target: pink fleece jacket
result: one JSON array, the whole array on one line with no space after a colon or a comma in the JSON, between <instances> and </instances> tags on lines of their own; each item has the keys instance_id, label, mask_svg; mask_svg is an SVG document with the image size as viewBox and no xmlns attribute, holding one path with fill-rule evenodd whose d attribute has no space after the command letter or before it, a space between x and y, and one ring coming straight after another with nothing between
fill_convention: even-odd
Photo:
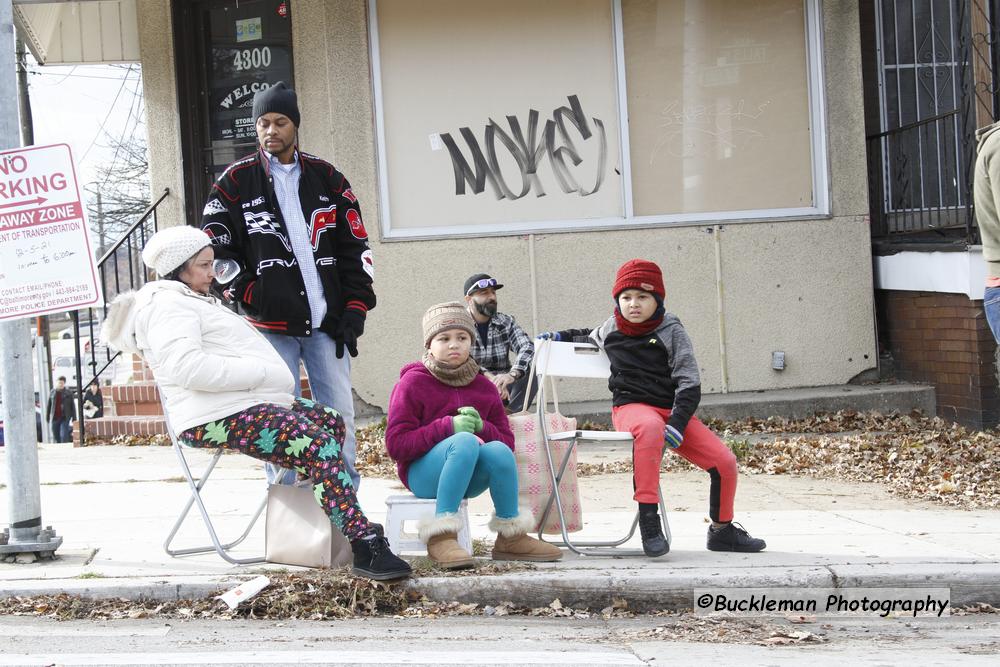
<instances>
[{"instance_id":1,"label":"pink fleece jacket","mask_svg":"<svg viewBox=\"0 0 1000 667\"><path fill-rule=\"evenodd\" d=\"M440 382L420 362L408 364L401 369L399 381L392 390L387 416L386 447L389 455L396 462L400 480L408 487L407 474L410 464L425 454L440 442L454 434L452 420L460 407L470 406L476 408L484 422L483 430L476 434L486 442L499 441L514 449L514 440L500 396L494 384L482 375L477 375L470 384L462 387L453 387Z\"/></svg>"}]
</instances>

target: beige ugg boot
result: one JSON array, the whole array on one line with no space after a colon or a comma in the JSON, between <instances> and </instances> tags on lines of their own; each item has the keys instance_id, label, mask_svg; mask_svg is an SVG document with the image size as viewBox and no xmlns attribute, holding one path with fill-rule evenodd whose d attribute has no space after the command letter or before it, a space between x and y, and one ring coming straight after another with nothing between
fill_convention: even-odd
<instances>
[{"instance_id":1,"label":"beige ugg boot","mask_svg":"<svg viewBox=\"0 0 1000 667\"><path fill-rule=\"evenodd\" d=\"M492 554L493 560L509 560L543 562L559 561L562 557L560 549L552 545L527 535L528 531L534 527L535 521L530 513L520 512L517 517L506 519L499 518L494 514L489 523L489 528L497 533L497 537Z\"/></svg>"},{"instance_id":2,"label":"beige ugg boot","mask_svg":"<svg viewBox=\"0 0 1000 667\"><path fill-rule=\"evenodd\" d=\"M447 569L453 569L469 567L475 563L473 557L458 544L457 535L462 526L462 522L456 514L443 514L419 521L418 536L427 546L428 556L440 567Z\"/></svg>"}]
</instances>

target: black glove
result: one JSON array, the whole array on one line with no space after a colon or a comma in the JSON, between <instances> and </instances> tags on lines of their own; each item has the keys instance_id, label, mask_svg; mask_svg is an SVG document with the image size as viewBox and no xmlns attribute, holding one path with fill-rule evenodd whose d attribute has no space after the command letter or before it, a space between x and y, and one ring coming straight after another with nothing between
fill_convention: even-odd
<instances>
[{"instance_id":1,"label":"black glove","mask_svg":"<svg viewBox=\"0 0 1000 667\"><path fill-rule=\"evenodd\" d=\"M333 337L336 344L336 356L343 359L345 346L351 357L357 357L358 353L357 346L357 340L364 333L365 313L352 309L346 309L340 319L337 328Z\"/></svg>"}]
</instances>

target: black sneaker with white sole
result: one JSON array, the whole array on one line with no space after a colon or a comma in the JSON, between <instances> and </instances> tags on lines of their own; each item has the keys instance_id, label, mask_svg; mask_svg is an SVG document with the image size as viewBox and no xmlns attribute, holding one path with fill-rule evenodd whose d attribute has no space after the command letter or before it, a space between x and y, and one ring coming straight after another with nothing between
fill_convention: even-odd
<instances>
[{"instance_id":1,"label":"black sneaker with white sole","mask_svg":"<svg viewBox=\"0 0 1000 667\"><path fill-rule=\"evenodd\" d=\"M766 548L766 543L763 539L755 538L749 535L747 531L738 523L731 522L716 530L710 526L708 530L707 543L708 550L715 551L742 552L750 553L759 552Z\"/></svg>"},{"instance_id":2,"label":"black sneaker with white sole","mask_svg":"<svg viewBox=\"0 0 1000 667\"><path fill-rule=\"evenodd\" d=\"M366 538L358 539L351 542L354 559L353 573L357 575L380 581L404 578L411 574L411 568L409 564L391 552L387 539L377 534Z\"/></svg>"}]
</instances>

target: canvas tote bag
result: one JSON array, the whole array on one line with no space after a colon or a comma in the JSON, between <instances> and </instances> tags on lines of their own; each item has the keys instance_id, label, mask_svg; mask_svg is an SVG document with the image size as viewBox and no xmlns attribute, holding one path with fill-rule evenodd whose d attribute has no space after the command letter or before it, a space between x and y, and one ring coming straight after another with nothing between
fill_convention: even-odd
<instances>
[{"instance_id":1,"label":"canvas tote bag","mask_svg":"<svg viewBox=\"0 0 1000 667\"><path fill-rule=\"evenodd\" d=\"M353 563L353 553L349 542L330 520L315 500L312 481L306 481L293 485L269 485L265 528L265 558L268 562L316 568L331 568Z\"/></svg>"},{"instance_id":2,"label":"canvas tote bag","mask_svg":"<svg viewBox=\"0 0 1000 667\"><path fill-rule=\"evenodd\" d=\"M549 381L549 392L539 392L539 401L551 394L554 412L546 412L546 405L539 404L538 412L523 411L510 415L508 419L515 438L515 454L518 476L520 508L531 512L535 520L536 532L553 487L548 460L545 452L543 436L539 414L544 415L546 432L551 433L576 430L577 422L575 418L566 417L560 414L554 383L551 378L543 376L541 382ZM575 447L559 486L567 533L582 530L582 514L576 469L577 456ZM560 522L555 502L541 531L546 534L561 534ZM570 445L566 442L550 442L553 461L557 470ZM528 384L524 395L530 396L531 383L537 381L535 370L536 353L532 360ZM550 343L545 340L538 342L539 347Z\"/></svg>"}]
</instances>

